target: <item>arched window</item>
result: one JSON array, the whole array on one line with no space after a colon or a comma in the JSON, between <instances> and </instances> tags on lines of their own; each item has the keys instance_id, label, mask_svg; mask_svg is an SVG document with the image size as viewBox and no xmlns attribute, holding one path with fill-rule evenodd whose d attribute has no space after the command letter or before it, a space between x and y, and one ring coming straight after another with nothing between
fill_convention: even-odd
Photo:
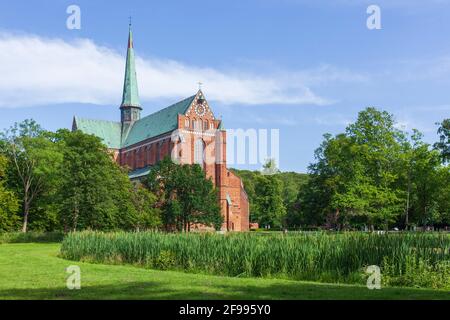
<instances>
[{"instance_id":1,"label":"arched window","mask_svg":"<svg viewBox=\"0 0 450 320\"><path fill-rule=\"evenodd\" d=\"M132 166L133 170L137 168L139 165L139 160L138 162L139 158L138 159L139 155L139 154L137 149L135 149L133 153L134 155L133 168Z\"/></svg>"},{"instance_id":2,"label":"arched window","mask_svg":"<svg viewBox=\"0 0 450 320\"><path fill-rule=\"evenodd\" d=\"M135 150L136 157L135 161L136 165L135 163L135 168L140 168L141 156L141 148L139 148Z\"/></svg>"},{"instance_id":3,"label":"arched window","mask_svg":"<svg viewBox=\"0 0 450 320\"><path fill-rule=\"evenodd\" d=\"M149 161L149 165L153 165L155 162L155 149L154 144L150 144L149 149L149 156L148 154Z\"/></svg>"},{"instance_id":4,"label":"arched window","mask_svg":"<svg viewBox=\"0 0 450 320\"><path fill-rule=\"evenodd\" d=\"M133 162L132 151L131 151L127 153L127 163L130 168L133 168Z\"/></svg>"},{"instance_id":5,"label":"arched window","mask_svg":"<svg viewBox=\"0 0 450 320\"><path fill-rule=\"evenodd\" d=\"M185 128L189 128L190 127L190 123L189 118L186 118L185 121Z\"/></svg>"},{"instance_id":6,"label":"arched window","mask_svg":"<svg viewBox=\"0 0 450 320\"><path fill-rule=\"evenodd\" d=\"M156 145L156 152L155 163L158 163L160 160L161 144L161 142L158 142Z\"/></svg>"},{"instance_id":7,"label":"arched window","mask_svg":"<svg viewBox=\"0 0 450 320\"><path fill-rule=\"evenodd\" d=\"M148 164L148 148L150 147L146 146L144 148L144 152L143 167L146 167Z\"/></svg>"},{"instance_id":8,"label":"arched window","mask_svg":"<svg viewBox=\"0 0 450 320\"><path fill-rule=\"evenodd\" d=\"M195 131L196 127L196 119L194 119L191 121L191 125L192 129L194 129Z\"/></svg>"},{"instance_id":9,"label":"arched window","mask_svg":"<svg viewBox=\"0 0 450 320\"><path fill-rule=\"evenodd\" d=\"M203 165L203 164L204 144L202 139L197 139L194 146L194 163L197 164Z\"/></svg>"},{"instance_id":10,"label":"arched window","mask_svg":"<svg viewBox=\"0 0 450 320\"><path fill-rule=\"evenodd\" d=\"M123 153L123 157L122 161L123 165L128 166L128 153L124 152L126 153Z\"/></svg>"},{"instance_id":11,"label":"arched window","mask_svg":"<svg viewBox=\"0 0 450 320\"><path fill-rule=\"evenodd\" d=\"M203 123L203 129L204 131L208 130L208 122L206 119Z\"/></svg>"},{"instance_id":12,"label":"arched window","mask_svg":"<svg viewBox=\"0 0 450 320\"><path fill-rule=\"evenodd\" d=\"M214 128L214 123L212 122L210 122L210 129L213 130Z\"/></svg>"}]
</instances>

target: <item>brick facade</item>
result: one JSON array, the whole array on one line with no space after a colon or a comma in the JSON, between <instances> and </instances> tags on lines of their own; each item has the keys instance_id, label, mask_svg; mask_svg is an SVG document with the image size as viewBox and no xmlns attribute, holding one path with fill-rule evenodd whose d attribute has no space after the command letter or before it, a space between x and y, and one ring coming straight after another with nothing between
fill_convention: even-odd
<instances>
[{"instance_id":1,"label":"brick facade","mask_svg":"<svg viewBox=\"0 0 450 320\"><path fill-rule=\"evenodd\" d=\"M226 131L219 129L221 121L215 119L208 106L204 115L200 116L194 112L195 106L194 104L185 115L178 114L178 130L145 140L117 151L116 161L122 166L126 166L132 171L154 165L160 160L167 156L178 159L182 164L192 164L197 162L195 157L196 149L195 145L200 140L204 147L202 165L206 173L207 178L210 178L218 190L221 212L224 218L223 231L249 231L249 207L248 198L240 178L226 168ZM174 136L180 137L177 141Z\"/></svg>"}]
</instances>

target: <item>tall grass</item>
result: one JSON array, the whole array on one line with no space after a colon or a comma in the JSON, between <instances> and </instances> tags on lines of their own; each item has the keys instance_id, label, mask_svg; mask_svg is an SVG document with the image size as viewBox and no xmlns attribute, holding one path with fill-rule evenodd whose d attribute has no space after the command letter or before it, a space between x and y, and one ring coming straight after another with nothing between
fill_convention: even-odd
<instances>
[{"instance_id":1,"label":"tall grass","mask_svg":"<svg viewBox=\"0 0 450 320\"><path fill-rule=\"evenodd\" d=\"M292 279L334 282L363 282L364 267L371 265L379 265L391 284L399 284L398 279L418 267L428 269L436 278L438 283L425 285L436 287L450 287L450 279L441 279L445 272L450 271L450 236L445 234L419 234L413 233L393 234L343 233L339 234L317 233L300 233L267 235L263 236L251 233L222 235L216 234L180 234L144 233L114 233L85 232L68 234L62 243L61 256L71 260L81 260L104 263L125 263L160 269L171 269L231 276L272 277L280 277ZM399 282L403 285L417 285L414 280Z\"/></svg>"}]
</instances>

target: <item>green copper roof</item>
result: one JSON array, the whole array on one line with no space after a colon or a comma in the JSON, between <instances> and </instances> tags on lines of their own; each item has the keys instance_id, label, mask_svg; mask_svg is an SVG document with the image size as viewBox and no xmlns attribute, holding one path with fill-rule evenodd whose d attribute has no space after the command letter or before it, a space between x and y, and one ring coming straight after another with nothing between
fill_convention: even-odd
<instances>
[{"instance_id":1,"label":"green copper roof","mask_svg":"<svg viewBox=\"0 0 450 320\"><path fill-rule=\"evenodd\" d=\"M73 129L81 131L87 134L91 134L101 138L108 148L115 149L120 149L121 145L121 123L117 122L98 120L87 119L83 119L78 117L74 117L74 122Z\"/></svg>"},{"instance_id":2,"label":"green copper roof","mask_svg":"<svg viewBox=\"0 0 450 320\"><path fill-rule=\"evenodd\" d=\"M148 166L143 168L142 168L134 170L134 171L129 172L129 174L128 175L130 179L137 179L143 177L143 176L147 176L150 172L152 168L152 166Z\"/></svg>"},{"instance_id":3,"label":"green copper roof","mask_svg":"<svg viewBox=\"0 0 450 320\"><path fill-rule=\"evenodd\" d=\"M130 125L126 124L122 135L122 124L118 122L98 120L86 119L74 117L74 122L73 129L82 131L87 134L92 134L102 139L108 148L117 149L123 148L177 129L178 125L178 114L185 114L197 95L194 95L179 102L141 119Z\"/></svg>"},{"instance_id":4,"label":"green copper roof","mask_svg":"<svg viewBox=\"0 0 450 320\"><path fill-rule=\"evenodd\" d=\"M178 125L178 114L185 114L197 95L194 95L179 102L141 119L135 122L132 127L127 136L123 141L122 146L125 147L135 144L142 141L177 129Z\"/></svg>"},{"instance_id":5,"label":"green copper roof","mask_svg":"<svg viewBox=\"0 0 450 320\"><path fill-rule=\"evenodd\" d=\"M126 64L123 92L122 102L121 106L123 107L127 106L140 107L137 79L136 72L135 61L135 57L134 53L132 32L130 25L129 33L128 46Z\"/></svg>"}]
</instances>

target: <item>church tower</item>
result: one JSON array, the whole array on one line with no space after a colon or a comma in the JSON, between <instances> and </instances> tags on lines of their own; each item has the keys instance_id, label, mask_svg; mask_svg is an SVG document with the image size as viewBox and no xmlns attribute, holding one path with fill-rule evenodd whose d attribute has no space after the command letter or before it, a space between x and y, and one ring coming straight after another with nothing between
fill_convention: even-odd
<instances>
[{"instance_id":1,"label":"church tower","mask_svg":"<svg viewBox=\"0 0 450 320\"><path fill-rule=\"evenodd\" d=\"M123 92L122 102L120 107L121 113L121 120L123 128L128 127L136 121L140 119L140 113L142 109L140 105L136 72L135 61L135 57L134 53L132 31L130 22L126 65Z\"/></svg>"}]
</instances>

